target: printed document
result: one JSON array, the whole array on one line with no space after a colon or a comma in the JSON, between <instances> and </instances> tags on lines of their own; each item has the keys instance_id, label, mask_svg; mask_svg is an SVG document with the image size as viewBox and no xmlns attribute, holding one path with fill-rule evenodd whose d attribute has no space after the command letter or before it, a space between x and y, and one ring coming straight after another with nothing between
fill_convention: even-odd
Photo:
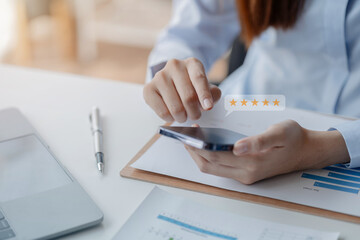
<instances>
[{"instance_id":1,"label":"printed document","mask_svg":"<svg viewBox=\"0 0 360 240\"><path fill-rule=\"evenodd\" d=\"M158 188L154 188L140 206L120 230L113 239L118 240L128 239L135 240L185 240L189 239L194 240L236 240L240 239L253 240L334 240L339 238L339 233L331 232L321 232L316 230L275 223L237 215L217 210L168 193Z\"/></svg>"}]
</instances>

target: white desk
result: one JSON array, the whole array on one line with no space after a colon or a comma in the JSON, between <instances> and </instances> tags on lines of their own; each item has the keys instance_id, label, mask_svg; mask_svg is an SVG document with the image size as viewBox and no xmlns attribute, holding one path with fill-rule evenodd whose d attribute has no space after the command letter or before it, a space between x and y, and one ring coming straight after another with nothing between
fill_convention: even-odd
<instances>
[{"instance_id":1,"label":"white desk","mask_svg":"<svg viewBox=\"0 0 360 240\"><path fill-rule=\"evenodd\" d=\"M156 131L157 127L162 123L146 106L142 99L142 86L106 80L99 80L72 75L6 66L0 66L0 109L13 106L17 107L24 113L47 142L60 160L80 183L103 211L105 217L103 223L99 226L67 236L66 239L111 239L151 190L155 184L121 178L119 172ZM341 232L341 239L348 240L360 239L360 225L285 210L188 191L160 186L166 190L181 195L207 205L242 215L283 223L324 230ZM93 147L88 116L90 110L93 105L99 105L104 116L105 175L101 176L97 171L93 154Z\"/></svg>"}]
</instances>

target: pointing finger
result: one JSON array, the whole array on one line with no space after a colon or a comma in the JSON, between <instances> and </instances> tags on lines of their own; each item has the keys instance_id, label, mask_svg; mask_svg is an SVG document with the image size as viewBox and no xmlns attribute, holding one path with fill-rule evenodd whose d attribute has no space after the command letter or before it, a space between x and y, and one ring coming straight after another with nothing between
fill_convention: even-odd
<instances>
[{"instance_id":1,"label":"pointing finger","mask_svg":"<svg viewBox=\"0 0 360 240\"><path fill-rule=\"evenodd\" d=\"M201 62L198 60L194 58L189 58L188 60L187 58L187 63L188 73L193 86L194 86L196 92L199 99L199 101L201 105L204 110L209 110L213 107L214 101L212 94L210 91L208 80L206 76L205 70Z\"/></svg>"}]
</instances>

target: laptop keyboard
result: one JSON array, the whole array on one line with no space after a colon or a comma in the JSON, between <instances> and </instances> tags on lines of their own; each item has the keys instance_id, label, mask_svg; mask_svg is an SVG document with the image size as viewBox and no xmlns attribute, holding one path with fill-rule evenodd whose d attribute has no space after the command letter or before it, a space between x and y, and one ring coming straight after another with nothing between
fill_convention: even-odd
<instances>
[{"instance_id":1,"label":"laptop keyboard","mask_svg":"<svg viewBox=\"0 0 360 240\"><path fill-rule=\"evenodd\" d=\"M15 233L14 232L10 227L10 226L1 211L0 212L0 240L3 240L10 239L15 237Z\"/></svg>"}]
</instances>

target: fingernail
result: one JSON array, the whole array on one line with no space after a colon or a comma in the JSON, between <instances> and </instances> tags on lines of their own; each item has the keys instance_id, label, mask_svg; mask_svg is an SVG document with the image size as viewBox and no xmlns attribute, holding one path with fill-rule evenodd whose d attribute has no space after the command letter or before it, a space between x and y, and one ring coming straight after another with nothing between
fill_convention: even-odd
<instances>
[{"instance_id":1,"label":"fingernail","mask_svg":"<svg viewBox=\"0 0 360 240\"><path fill-rule=\"evenodd\" d=\"M246 153L248 150L248 144L246 143L241 143L234 146L234 154L236 155L240 155Z\"/></svg>"},{"instance_id":2,"label":"fingernail","mask_svg":"<svg viewBox=\"0 0 360 240\"><path fill-rule=\"evenodd\" d=\"M210 99L208 98L207 98L203 101L205 109L209 109L212 108L212 103Z\"/></svg>"}]
</instances>

